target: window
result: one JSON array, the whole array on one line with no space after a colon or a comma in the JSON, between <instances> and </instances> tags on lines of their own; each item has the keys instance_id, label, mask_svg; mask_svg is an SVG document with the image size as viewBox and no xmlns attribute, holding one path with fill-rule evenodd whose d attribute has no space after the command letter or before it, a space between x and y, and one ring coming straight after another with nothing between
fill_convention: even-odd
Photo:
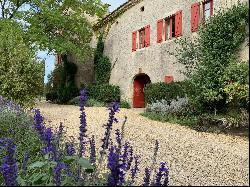
<instances>
[{"instance_id":1,"label":"window","mask_svg":"<svg viewBox=\"0 0 250 187\"><path fill-rule=\"evenodd\" d=\"M139 30L139 49L146 47L145 46L145 28L141 28L143 29Z\"/></svg>"},{"instance_id":2,"label":"window","mask_svg":"<svg viewBox=\"0 0 250 187\"><path fill-rule=\"evenodd\" d=\"M203 2L203 19L204 21L210 18L213 14L213 0L207 0Z\"/></svg>"},{"instance_id":3,"label":"window","mask_svg":"<svg viewBox=\"0 0 250 187\"><path fill-rule=\"evenodd\" d=\"M170 40L174 37L177 37L182 36L182 11L180 10L181 11L177 11L175 14L168 17L164 19L161 19L157 21L157 43L161 43L164 40Z\"/></svg>"},{"instance_id":4,"label":"window","mask_svg":"<svg viewBox=\"0 0 250 187\"><path fill-rule=\"evenodd\" d=\"M143 5L140 9L141 12L144 12L144 7Z\"/></svg>"},{"instance_id":5,"label":"window","mask_svg":"<svg viewBox=\"0 0 250 187\"><path fill-rule=\"evenodd\" d=\"M147 47L151 46L150 45L150 25L148 25L143 28L137 31L132 32L132 52L136 51L138 48L141 49Z\"/></svg>"},{"instance_id":6,"label":"window","mask_svg":"<svg viewBox=\"0 0 250 187\"><path fill-rule=\"evenodd\" d=\"M176 33L175 30L175 15L173 15L165 19L165 40L169 40L176 36L175 33Z\"/></svg>"}]
</instances>

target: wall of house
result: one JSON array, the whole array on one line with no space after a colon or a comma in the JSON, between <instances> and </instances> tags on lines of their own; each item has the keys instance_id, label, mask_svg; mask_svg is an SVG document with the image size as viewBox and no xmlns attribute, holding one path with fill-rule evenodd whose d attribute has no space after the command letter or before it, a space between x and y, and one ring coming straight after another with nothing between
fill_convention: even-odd
<instances>
[{"instance_id":1,"label":"wall of house","mask_svg":"<svg viewBox=\"0 0 250 187\"><path fill-rule=\"evenodd\" d=\"M169 56L167 52L169 50L173 50L176 46L174 42L175 38L171 40L164 41L161 43L157 43L157 21L176 13L177 11L182 10L182 31L183 35L180 37L188 37L194 35L191 31L190 18L191 20L191 4L200 1L198 0L145 0L127 10L124 14L120 16L114 24L112 24L106 37L105 42L105 49L104 53L109 57L114 67L111 74L110 83L116 85L120 86L121 90L122 99L132 103L133 95L133 81L136 75L140 73L146 73L150 78L152 83L160 82L164 82L165 76L173 76L175 81L180 81L186 78L178 71L184 68L179 64L175 64L176 60L173 56ZM132 52L132 32L136 31L146 26L146 25L150 25L150 46L142 49L138 49L134 52ZM213 0L214 14L221 8L226 8L231 6L238 1L236 0ZM144 10L142 13L140 9L144 5ZM241 55L245 56L248 54L243 54ZM240 0L245 1L247 0Z\"/></svg>"}]
</instances>

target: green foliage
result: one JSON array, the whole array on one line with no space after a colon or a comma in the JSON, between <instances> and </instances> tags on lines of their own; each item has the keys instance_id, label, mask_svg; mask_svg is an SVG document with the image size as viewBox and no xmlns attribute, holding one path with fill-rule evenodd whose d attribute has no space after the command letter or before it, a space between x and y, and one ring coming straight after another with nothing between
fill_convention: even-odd
<instances>
[{"instance_id":1,"label":"green foliage","mask_svg":"<svg viewBox=\"0 0 250 187\"><path fill-rule=\"evenodd\" d=\"M173 82L169 84L168 84L161 82L159 83L148 84L145 88L145 98L146 102L150 104L156 102L157 100L159 101L163 99L167 101L169 101L178 97L184 97L185 95L185 89L187 86L186 82Z\"/></svg>"},{"instance_id":2,"label":"green foliage","mask_svg":"<svg viewBox=\"0 0 250 187\"><path fill-rule=\"evenodd\" d=\"M223 88L224 93L225 91L226 97L226 102L230 104L231 105L230 107L238 108L239 107L243 107L248 109L249 101L249 63L247 62L233 62L229 64L229 65L225 70L223 76L222 76L220 81L222 82Z\"/></svg>"},{"instance_id":3,"label":"green foliage","mask_svg":"<svg viewBox=\"0 0 250 187\"><path fill-rule=\"evenodd\" d=\"M195 126L197 123L198 117L193 115L187 116L177 116L173 114L162 113L150 112L146 112L141 114L143 116L156 121L167 122L171 123L178 124L191 127Z\"/></svg>"},{"instance_id":4,"label":"green foliage","mask_svg":"<svg viewBox=\"0 0 250 187\"><path fill-rule=\"evenodd\" d=\"M99 84L104 84L109 83L110 76L111 72L111 63L108 57L101 57L99 60L97 65L96 66L96 83Z\"/></svg>"},{"instance_id":5,"label":"green foliage","mask_svg":"<svg viewBox=\"0 0 250 187\"><path fill-rule=\"evenodd\" d=\"M59 1L43 0L45 1L35 0L26 1L8 0L4 0L1 7L2 11L0 17L2 19L23 20L23 31L26 35L26 40L31 43L35 44L40 50L47 50L50 52L61 54L74 54L82 58L89 57L89 55L92 51L89 45L93 33L92 26L87 17L92 16L102 17L106 13L107 7L102 4L100 0L94 1L85 1L73 0L69 1L65 0Z\"/></svg>"},{"instance_id":6,"label":"green foliage","mask_svg":"<svg viewBox=\"0 0 250 187\"><path fill-rule=\"evenodd\" d=\"M74 63L68 62L67 57L65 54L62 59L63 61L62 65L58 65L53 72L47 84L46 99L56 103L64 104L68 102L71 99L75 97L79 94L79 90L75 84L75 75L77 71L77 67ZM53 82L53 87L52 85Z\"/></svg>"},{"instance_id":7,"label":"green foliage","mask_svg":"<svg viewBox=\"0 0 250 187\"><path fill-rule=\"evenodd\" d=\"M103 36L102 32L98 38L98 41L94 56L94 64L97 65L98 63L100 58L103 57L104 45Z\"/></svg>"},{"instance_id":8,"label":"green foliage","mask_svg":"<svg viewBox=\"0 0 250 187\"><path fill-rule=\"evenodd\" d=\"M130 104L126 101L121 101L120 104L120 108L124 108L129 109L131 108Z\"/></svg>"},{"instance_id":9,"label":"green foliage","mask_svg":"<svg viewBox=\"0 0 250 187\"><path fill-rule=\"evenodd\" d=\"M105 103L98 101L94 99L91 98L87 101L86 106L87 107L105 107L106 106Z\"/></svg>"},{"instance_id":10,"label":"green foliage","mask_svg":"<svg viewBox=\"0 0 250 187\"><path fill-rule=\"evenodd\" d=\"M0 88L0 94L8 98L15 100L15 102L20 104L24 106L33 106L35 98L39 95L42 95L43 91L44 63L45 62L38 62L35 56L35 52L32 46L27 43L24 39L24 34L20 26L16 23L12 21L8 20L0 20Z\"/></svg>"},{"instance_id":11,"label":"green foliage","mask_svg":"<svg viewBox=\"0 0 250 187\"><path fill-rule=\"evenodd\" d=\"M110 76L111 72L111 65L112 65L108 57L104 56L103 53L104 49L103 34L100 34L95 52L94 60L95 70L95 75L96 83L99 84L105 84L109 83Z\"/></svg>"},{"instance_id":12,"label":"green foliage","mask_svg":"<svg viewBox=\"0 0 250 187\"><path fill-rule=\"evenodd\" d=\"M120 90L118 86L111 85L107 84L102 84L104 85L91 85L87 87L89 98L96 99L94 100L100 101L106 103L108 103L118 101L120 100Z\"/></svg>"},{"instance_id":13,"label":"green foliage","mask_svg":"<svg viewBox=\"0 0 250 187\"><path fill-rule=\"evenodd\" d=\"M12 138L17 146L17 161L21 163L23 159L23 157L26 152L34 156L30 159L33 161L39 157L40 148L41 144L39 139L32 128L32 125L33 121L31 117L26 114L22 112L22 113L18 114L11 110L5 109L2 111L0 111L0 137L7 137Z\"/></svg>"},{"instance_id":14,"label":"green foliage","mask_svg":"<svg viewBox=\"0 0 250 187\"><path fill-rule=\"evenodd\" d=\"M192 94L188 95L198 109L202 110L214 110L223 108L231 102L242 100L246 101L246 95L248 95L246 91L246 84L240 83L238 79L232 80L236 82L234 86L230 85L229 87L225 85L225 81L229 80L231 75L228 75L230 66L235 66L240 48L240 47L246 37L246 27L248 23L248 6L245 4L239 4L227 10L222 10L201 26L198 32L198 37L193 40L193 43L191 39L182 39L177 41L178 47L174 50L177 52L169 52L177 57L178 63L183 64L186 68L186 74L190 81L192 88ZM241 92L240 96L233 93L239 85L241 85L240 87ZM244 74L244 81L247 77L245 71Z\"/></svg>"}]
</instances>

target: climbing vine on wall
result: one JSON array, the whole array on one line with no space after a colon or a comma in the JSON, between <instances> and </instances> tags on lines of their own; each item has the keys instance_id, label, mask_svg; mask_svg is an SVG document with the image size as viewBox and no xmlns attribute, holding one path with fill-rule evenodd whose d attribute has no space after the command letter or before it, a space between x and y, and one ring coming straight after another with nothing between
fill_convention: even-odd
<instances>
[{"instance_id":1,"label":"climbing vine on wall","mask_svg":"<svg viewBox=\"0 0 250 187\"><path fill-rule=\"evenodd\" d=\"M95 69L95 75L96 83L99 84L104 84L109 83L110 76L111 72L111 63L108 57L103 54L104 49L103 34L101 34L98 39L97 47L95 51L94 61Z\"/></svg>"},{"instance_id":2,"label":"climbing vine on wall","mask_svg":"<svg viewBox=\"0 0 250 187\"><path fill-rule=\"evenodd\" d=\"M246 4L238 4L227 10L221 10L208 21L200 26L198 33L198 37L192 41L190 38L175 40L178 45L174 52L168 52L177 58L178 63L183 64L186 68L185 74L189 79L193 87L193 92L190 96L197 107L205 109L209 108L215 110L228 105L234 105L239 102L234 101L241 101L248 104L249 100L249 92L247 88L249 88L248 73L243 73L239 76L232 76L232 67L236 68L233 72L238 72L237 68L246 71L248 70L247 62L239 61L238 55L242 45L247 36L246 28L249 20L248 7ZM236 89L237 90L242 93L239 94L232 94Z\"/></svg>"}]
</instances>

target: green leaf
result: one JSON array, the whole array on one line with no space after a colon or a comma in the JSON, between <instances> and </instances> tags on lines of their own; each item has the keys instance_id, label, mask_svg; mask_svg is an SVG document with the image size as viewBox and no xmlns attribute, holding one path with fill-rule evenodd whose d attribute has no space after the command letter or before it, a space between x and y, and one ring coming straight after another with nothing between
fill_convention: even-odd
<instances>
[{"instance_id":1,"label":"green leaf","mask_svg":"<svg viewBox=\"0 0 250 187\"><path fill-rule=\"evenodd\" d=\"M88 160L84 158L80 158L78 161L79 165L86 170L86 169L90 171L90 170L94 170L94 168L89 161L90 160Z\"/></svg>"},{"instance_id":2,"label":"green leaf","mask_svg":"<svg viewBox=\"0 0 250 187\"><path fill-rule=\"evenodd\" d=\"M34 163L33 163L29 166L28 167L29 169L40 168L41 168L46 165L46 162L42 162L38 161Z\"/></svg>"}]
</instances>

